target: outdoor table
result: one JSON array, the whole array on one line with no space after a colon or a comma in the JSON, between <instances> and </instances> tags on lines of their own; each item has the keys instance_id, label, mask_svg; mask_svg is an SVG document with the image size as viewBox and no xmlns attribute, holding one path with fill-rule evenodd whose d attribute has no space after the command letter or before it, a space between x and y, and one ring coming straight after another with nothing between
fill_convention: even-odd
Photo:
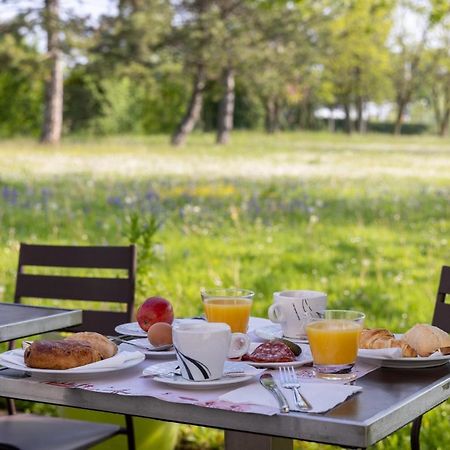
<instances>
[{"instance_id":1,"label":"outdoor table","mask_svg":"<svg viewBox=\"0 0 450 450\"><path fill-rule=\"evenodd\" d=\"M52 331L80 324L82 321L82 310L72 310L17 304L0 302L0 342L7 341Z\"/></svg>"},{"instance_id":2,"label":"outdoor table","mask_svg":"<svg viewBox=\"0 0 450 450\"><path fill-rule=\"evenodd\" d=\"M251 450L281 450L292 449L292 439L297 439L344 446L365 448L384 438L422 414L450 398L450 363L438 367L412 370L379 368L356 380L355 384L364 387L361 392L325 414L294 413L270 415L227 410L184 403L169 402L148 396L121 395L60 386L53 384L30 382L28 377L19 372L7 369L0 372L0 396L110 412L216 428L225 429L225 445L227 450L236 450L244 448ZM121 376L131 378L140 376L149 362L145 361L136 366L123 371Z\"/></svg>"}]
</instances>

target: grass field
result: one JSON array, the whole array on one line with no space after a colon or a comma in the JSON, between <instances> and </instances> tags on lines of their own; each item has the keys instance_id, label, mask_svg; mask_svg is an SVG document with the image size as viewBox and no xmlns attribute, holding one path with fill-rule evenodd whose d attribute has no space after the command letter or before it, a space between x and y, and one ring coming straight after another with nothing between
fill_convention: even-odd
<instances>
[{"instance_id":1,"label":"grass field","mask_svg":"<svg viewBox=\"0 0 450 450\"><path fill-rule=\"evenodd\" d=\"M43 147L25 139L0 142L0 286L4 286L4 299L10 299L13 292L19 242L90 244L125 244L132 240L140 246L137 304L155 293L171 298L178 316L198 314L201 310L199 289L204 286L238 286L255 290L256 294L253 314L265 316L273 292L280 289L314 289L327 291L330 307L361 309L367 314L367 326L382 326L401 332L417 322L430 322L441 265L450 263L450 141L429 137L353 136L300 133L286 133L272 136L245 132L235 134L229 147L214 146L212 135L194 135L184 149L172 149L166 136L105 138L101 140L67 140L58 148ZM448 402L424 417L423 449L450 449L449 408ZM193 448L216 448L221 443L220 434L183 426L184 444ZM402 430L376 447L382 449L408 448L408 430ZM296 443L298 448L316 448L313 444ZM150 231L156 221L160 226L155 235ZM151 252L145 251L150 242Z\"/></svg>"}]
</instances>

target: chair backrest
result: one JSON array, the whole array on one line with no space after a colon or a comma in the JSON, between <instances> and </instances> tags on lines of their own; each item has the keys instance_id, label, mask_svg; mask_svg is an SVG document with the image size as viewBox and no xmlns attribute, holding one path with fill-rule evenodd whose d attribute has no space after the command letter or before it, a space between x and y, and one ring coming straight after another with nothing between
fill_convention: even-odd
<instances>
[{"instance_id":1,"label":"chair backrest","mask_svg":"<svg viewBox=\"0 0 450 450\"><path fill-rule=\"evenodd\" d=\"M450 266L443 266L442 268L436 301L433 319L432 324L440 328L450 334L450 303L445 303L445 298L447 294L450 294Z\"/></svg>"},{"instance_id":2,"label":"chair backrest","mask_svg":"<svg viewBox=\"0 0 450 450\"><path fill-rule=\"evenodd\" d=\"M86 331L94 331L104 334L114 334L114 328L121 323L131 322L133 317L135 285L136 257L136 251L135 246L89 246L83 247L73 246L33 245L21 243L20 249L14 302L20 303L26 298L55 299L58 307L74 308L74 305L67 305L68 301L109 302L113 304L112 310L100 310L80 308L83 312L83 324L66 330L71 332ZM113 270L121 270L122 276L110 277L102 277L54 275L55 268L66 269L109 269L108 274ZM51 268L51 274L40 274L28 273L23 269L28 266L33 266L41 268Z\"/></svg>"}]
</instances>

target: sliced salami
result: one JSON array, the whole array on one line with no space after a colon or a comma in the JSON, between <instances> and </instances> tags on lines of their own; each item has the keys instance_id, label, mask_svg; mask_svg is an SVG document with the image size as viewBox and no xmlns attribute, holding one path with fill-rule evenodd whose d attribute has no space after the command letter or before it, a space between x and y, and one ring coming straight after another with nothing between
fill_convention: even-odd
<instances>
[{"instance_id":1,"label":"sliced salami","mask_svg":"<svg viewBox=\"0 0 450 450\"><path fill-rule=\"evenodd\" d=\"M269 341L258 346L251 354L247 354L242 357L242 361L261 362L293 362L296 358L293 352L287 345L280 341Z\"/></svg>"}]
</instances>

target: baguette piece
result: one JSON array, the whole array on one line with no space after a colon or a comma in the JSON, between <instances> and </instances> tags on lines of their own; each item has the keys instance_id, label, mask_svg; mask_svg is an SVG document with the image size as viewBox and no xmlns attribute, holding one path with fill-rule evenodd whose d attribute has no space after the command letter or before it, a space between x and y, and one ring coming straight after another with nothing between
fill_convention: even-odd
<instances>
[{"instance_id":1,"label":"baguette piece","mask_svg":"<svg viewBox=\"0 0 450 450\"><path fill-rule=\"evenodd\" d=\"M71 341L77 341L84 342L90 345L101 354L102 359L106 359L112 357L117 353L118 349L117 345L111 341L101 334L94 332L79 332L71 335L64 340Z\"/></svg>"},{"instance_id":2,"label":"baguette piece","mask_svg":"<svg viewBox=\"0 0 450 450\"><path fill-rule=\"evenodd\" d=\"M444 331L437 327L426 324L417 324L404 334L403 339L405 342L417 351L418 355L425 357L430 355L441 348L450 347L450 336Z\"/></svg>"}]
</instances>

